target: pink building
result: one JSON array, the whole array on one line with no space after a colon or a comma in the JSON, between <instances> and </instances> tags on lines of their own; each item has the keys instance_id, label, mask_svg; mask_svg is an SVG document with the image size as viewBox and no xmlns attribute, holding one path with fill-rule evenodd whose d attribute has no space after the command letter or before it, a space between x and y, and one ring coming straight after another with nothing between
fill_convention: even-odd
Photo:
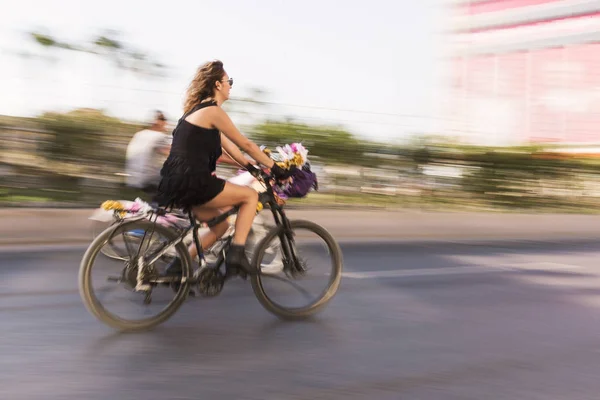
<instances>
[{"instance_id":1,"label":"pink building","mask_svg":"<svg viewBox=\"0 0 600 400\"><path fill-rule=\"evenodd\" d=\"M600 0L452 0L453 15L450 38L449 100L445 105L447 132L466 142L498 145L548 142L563 143L600 143Z\"/></svg>"}]
</instances>

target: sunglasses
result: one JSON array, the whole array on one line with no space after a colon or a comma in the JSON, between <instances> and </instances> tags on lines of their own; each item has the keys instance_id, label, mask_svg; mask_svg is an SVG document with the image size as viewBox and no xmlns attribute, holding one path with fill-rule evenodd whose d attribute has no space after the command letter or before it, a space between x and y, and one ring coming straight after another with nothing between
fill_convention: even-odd
<instances>
[{"instance_id":1,"label":"sunglasses","mask_svg":"<svg viewBox=\"0 0 600 400\"><path fill-rule=\"evenodd\" d=\"M228 82L231 87L233 86L233 78L229 78L228 80L222 81L224 82Z\"/></svg>"}]
</instances>

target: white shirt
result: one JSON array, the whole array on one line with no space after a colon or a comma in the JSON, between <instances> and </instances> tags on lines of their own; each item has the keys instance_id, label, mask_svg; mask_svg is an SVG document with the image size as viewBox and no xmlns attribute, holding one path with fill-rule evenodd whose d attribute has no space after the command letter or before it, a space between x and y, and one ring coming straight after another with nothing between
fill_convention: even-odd
<instances>
[{"instance_id":1,"label":"white shirt","mask_svg":"<svg viewBox=\"0 0 600 400\"><path fill-rule=\"evenodd\" d=\"M128 145L126 153L126 164L125 171L127 175L126 180L127 185L133 187L141 188L149 184L157 184L160 180L160 170L165 158L162 154L158 153L159 147L170 146L172 139L169 135L162 132L146 129L136 133L131 140Z\"/></svg>"}]
</instances>

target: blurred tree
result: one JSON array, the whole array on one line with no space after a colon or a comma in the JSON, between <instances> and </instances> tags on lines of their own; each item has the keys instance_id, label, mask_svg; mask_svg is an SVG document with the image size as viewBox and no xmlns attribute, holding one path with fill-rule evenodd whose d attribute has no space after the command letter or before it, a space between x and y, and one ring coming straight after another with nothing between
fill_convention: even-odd
<instances>
[{"instance_id":1,"label":"blurred tree","mask_svg":"<svg viewBox=\"0 0 600 400\"><path fill-rule=\"evenodd\" d=\"M74 162L73 161L85 163L96 150L101 140L101 136L102 130L100 126L90 124L85 119L57 113L44 113L41 117L40 121L46 130L50 131L50 140L44 141L40 147L45 154L49 159L56 160Z\"/></svg>"},{"instance_id":2,"label":"blurred tree","mask_svg":"<svg viewBox=\"0 0 600 400\"><path fill-rule=\"evenodd\" d=\"M154 76L164 76L165 65L152 59L148 54L139 50L127 47L119 37L121 35L118 31L112 30L107 30L93 41L93 47L91 52L102 55L113 61L118 68L124 69L139 74Z\"/></svg>"},{"instance_id":3,"label":"blurred tree","mask_svg":"<svg viewBox=\"0 0 600 400\"><path fill-rule=\"evenodd\" d=\"M471 167L462 179L462 189L466 192L485 200L490 204L505 207L528 208L550 204L553 208L567 204L572 200L567 198L544 197L537 191L540 181L568 182L574 179L574 171L582 172L588 169L592 170L598 168L590 165L586 165L579 160L572 160L550 159L539 157L537 153L502 151L484 150L478 153L465 154L462 161ZM566 203L560 205L561 201Z\"/></svg>"},{"instance_id":4,"label":"blurred tree","mask_svg":"<svg viewBox=\"0 0 600 400\"><path fill-rule=\"evenodd\" d=\"M61 42L56 40L56 39L49 35L37 32L31 32L30 34L34 41L38 44L44 47L49 48L59 48L69 50L81 50L73 45L65 42Z\"/></svg>"},{"instance_id":5,"label":"blurred tree","mask_svg":"<svg viewBox=\"0 0 600 400\"><path fill-rule=\"evenodd\" d=\"M430 150L426 147L420 147L422 148L415 149L412 153L412 157L415 163L420 166L420 165L424 165L428 164L431 160L431 154Z\"/></svg>"},{"instance_id":6,"label":"blurred tree","mask_svg":"<svg viewBox=\"0 0 600 400\"><path fill-rule=\"evenodd\" d=\"M135 131L139 130L142 126L125 123L116 118L105 115L102 111L93 109L78 109L65 114L48 112L40 116L39 121L44 128L51 132L50 139L41 145L41 149L49 159L103 166L107 170L121 170L124 159L124 155L126 144Z\"/></svg>"},{"instance_id":7,"label":"blurred tree","mask_svg":"<svg viewBox=\"0 0 600 400\"><path fill-rule=\"evenodd\" d=\"M68 50L85 52L102 56L114 62L117 68L148 76L161 77L165 76L167 67L163 64L152 59L149 54L137 49L127 46L120 38L121 33L114 30L106 30L104 33L98 36L89 43L80 44L76 44L58 40L50 34L42 33L38 31L29 32L29 36L33 41L47 49L51 48Z\"/></svg>"},{"instance_id":8,"label":"blurred tree","mask_svg":"<svg viewBox=\"0 0 600 400\"><path fill-rule=\"evenodd\" d=\"M342 162L360 165L363 159L363 150L359 141L350 133L338 127L322 126L311 126L288 119L285 121L266 121L255 126L252 130L251 135L255 140L272 148L277 146L294 142L300 142L309 150L312 155L320 157L329 162Z\"/></svg>"}]
</instances>

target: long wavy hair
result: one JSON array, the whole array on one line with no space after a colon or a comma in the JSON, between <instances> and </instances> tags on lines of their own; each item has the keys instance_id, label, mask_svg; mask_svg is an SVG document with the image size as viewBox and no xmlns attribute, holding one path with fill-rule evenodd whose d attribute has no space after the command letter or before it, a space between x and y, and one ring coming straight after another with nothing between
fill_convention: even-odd
<instances>
[{"instance_id":1,"label":"long wavy hair","mask_svg":"<svg viewBox=\"0 0 600 400\"><path fill-rule=\"evenodd\" d=\"M197 71L187 90L184 105L184 113L187 113L204 100L213 96L216 88L216 82L222 80L225 74L225 72L222 61L217 60L207 62L200 66Z\"/></svg>"}]
</instances>

